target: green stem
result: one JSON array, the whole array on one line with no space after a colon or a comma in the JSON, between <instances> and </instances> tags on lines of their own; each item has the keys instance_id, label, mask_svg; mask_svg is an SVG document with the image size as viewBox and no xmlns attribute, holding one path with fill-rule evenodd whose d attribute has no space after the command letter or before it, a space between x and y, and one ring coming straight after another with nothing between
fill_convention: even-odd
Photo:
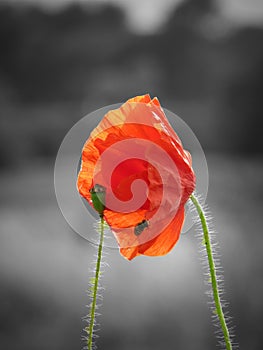
<instances>
[{"instance_id":1,"label":"green stem","mask_svg":"<svg viewBox=\"0 0 263 350\"><path fill-rule=\"evenodd\" d=\"M91 281L92 287L92 300L90 314L90 321L89 326L85 328L85 329L88 334L87 342L88 350L92 350L93 334L95 319L95 315L97 296L98 285L99 283L100 271L102 255L103 242L104 238L104 221L103 216L101 216L100 221L100 238L98 250L97 261L96 265L95 278Z\"/></svg>"},{"instance_id":2,"label":"green stem","mask_svg":"<svg viewBox=\"0 0 263 350\"><path fill-rule=\"evenodd\" d=\"M192 194L190 198L197 210L202 226L207 254L209 266L210 271L213 294L216 310L220 323L222 329L227 350L231 350L232 348L229 333L226 322L222 307L218 290L218 286L216 273L215 266L212 249L207 222L205 217L204 212L197 198Z\"/></svg>"}]
</instances>

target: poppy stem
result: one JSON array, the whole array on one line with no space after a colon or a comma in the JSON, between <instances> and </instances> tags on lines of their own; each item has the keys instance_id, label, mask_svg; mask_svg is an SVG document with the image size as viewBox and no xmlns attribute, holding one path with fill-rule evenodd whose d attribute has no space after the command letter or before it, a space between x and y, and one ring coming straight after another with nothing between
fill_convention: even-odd
<instances>
[{"instance_id":1,"label":"poppy stem","mask_svg":"<svg viewBox=\"0 0 263 350\"><path fill-rule=\"evenodd\" d=\"M226 348L228 350L232 349L229 332L226 321L223 311L219 294L215 265L214 261L212 248L211 241L209 233L207 221L203 210L201 205L196 197L192 194L190 198L197 210L199 217L200 218L204 236L204 240L206 248L210 272L212 288L215 305L216 310L223 334L225 342Z\"/></svg>"},{"instance_id":2,"label":"poppy stem","mask_svg":"<svg viewBox=\"0 0 263 350\"><path fill-rule=\"evenodd\" d=\"M94 327L95 321L95 315L97 298L97 294L99 282L100 273L102 256L102 252L104 237L104 222L103 215L101 215L100 220L100 238L97 257L96 268L95 273L95 277L91 279L91 290L90 288L92 301L91 303L89 317L90 317L90 321L89 326L86 327L85 330L86 331L88 336L87 339L87 346L88 350L92 350L93 336Z\"/></svg>"}]
</instances>

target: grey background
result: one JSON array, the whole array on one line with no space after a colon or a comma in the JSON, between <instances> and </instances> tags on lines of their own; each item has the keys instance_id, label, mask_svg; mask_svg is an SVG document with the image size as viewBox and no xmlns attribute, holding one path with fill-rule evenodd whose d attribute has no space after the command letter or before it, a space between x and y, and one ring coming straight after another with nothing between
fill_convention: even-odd
<instances>
[{"instance_id":1,"label":"grey background","mask_svg":"<svg viewBox=\"0 0 263 350\"><path fill-rule=\"evenodd\" d=\"M0 1L0 164L1 206L0 221L0 348L16 350L79 349L84 345L81 341L81 331L85 324L80 320L87 312L88 298L85 294L96 249L70 229L57 206L53 185L53 172L56 153L65 133L84 115L105 105L122 102L132 96L147 93L158 96L163 106L179 115L195 132L207 155L210 183L207 201L213 215L225 279L225 298L230 304L228 310L233 319L235 338L241 349L261 349L262 339L262 186L263 167L262 162L262 87L263 31L260 21L236 21L222 12L215 1L207 0L187 0L167 13L161 27L147 32L132 32L122 9L109 4L97 7L88 3L81 6L76 2L64 7L50 9L11 1ZM101 328L97 342L98 349L216 349L216 342L205 290L199 241L194 229L184 235L171 253L161 258L140 257L131 262L125 261L115 249L106 251L105 261L109 264L103 278L103 305L99 311L102 315L98 319Z\"/></svg>"}]
</instances>

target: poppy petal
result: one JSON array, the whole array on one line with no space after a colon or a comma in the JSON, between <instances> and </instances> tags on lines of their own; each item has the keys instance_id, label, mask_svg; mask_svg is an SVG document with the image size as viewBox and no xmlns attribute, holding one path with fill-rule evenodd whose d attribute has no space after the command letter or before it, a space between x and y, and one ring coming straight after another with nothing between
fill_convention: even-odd
<instances>
[{"instance_id":1,"label":"poppy petal","mask_svg":"<svg viewBox=\"0 0 263 350\"><path fill-rule=\"evenodd\" d=\"M116 237L122 255L129 259L139 255L163 255L170 251L178 239L184 220L184 206L195 186L195 175L192 168L191 156L189 152L185 151L179 138L171 126L157 98L151 99L149 94L131 98L118 109L109 111L98 125L91 133L83 148L81 168L78 177L77 186L80 194L92 205L90 190L97 184L105 187L105 203L104 218L111 228ZM136 209L130 204L138 197ZM144 184L138 191L137 183ZM142 233L140 226L144 222Z\"/></svg>"},{"instance_id":2,"label":"poppy petal","mask_svg":"<svg viewBox=\"0 0 263 350\"><path fill-rule=\"evenodd\" d=\"M178 211L174 218L168 226L156 237L151 240L140 245L120 248L120 252L126 259L131 260L135 257L140 255L155 256L160 256L165 255L170 252L178 240L184 221L184 207L181 207Z\"/></svg>"},{"instance_id":3,"label":"poppy petal","mask_svg":"<svg viewBox=\"0 0 263 350\"><path fill-rule=\"evenodd\" d=\"M151 100L151 98L149 94L145 94L145 95L138 96L131 98L126 102L128 103L132 103L136 102L143 103L149 103Z\"/></svg>"}]
</instances>

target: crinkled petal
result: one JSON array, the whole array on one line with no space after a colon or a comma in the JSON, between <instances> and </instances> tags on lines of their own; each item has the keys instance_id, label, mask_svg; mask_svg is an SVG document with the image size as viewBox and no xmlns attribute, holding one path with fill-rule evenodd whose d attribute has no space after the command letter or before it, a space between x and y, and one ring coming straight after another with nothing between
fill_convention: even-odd
<instances>
[{"instance_id":1,"label":"crinkled petal","mask_svg":"<svg viewBox=\"0 0 263 350\"><path fill-rule=\"evenodd\" d=\"M155 256L161 256L165 255L170 252L178 240L184 221L184 209L185 208L181 207L169 225L156 237L151 240L139 245L127 246L127 242L131 243L133 242L128 240L127 235L124 237L121 236L121 233L115 234L120 246L120 252L126 259L131 260L135 257L140 255ZM130 237L132 237L134 242L135 240L134 234L133 237L131 232L130 232Z\"/></svg>"},{"instance_id":2,"label":"crinkled petal","mask_svg":"<svg viewBox=\"0 0 263 350\"><path fill-rule=\"evenodd\" d=\"M92 205L90 190L95 184L100 184L106 188L104 218L112 229L119 243L121 252L128 260L138 255L163 255L170 251L178 239L184 220L184 206L195 186L195 175L193 171L190 153L184 150L181 141L171 126L157 98L152 99L148 94L130 99L119 108L108 112L99 124L92 132L83 149L81 167L78 177L77 186L80 194ZM117 204L124 204L130 209L129 205L135 197L132 187L138 179L143 181L146 187L138 192L143 201L135 210L122 211L122 207L108 205L117 198ZM144 220L149 221L150 226L145 229L142 235L134 235L134 228ZM130 140L127 147L114 147L119 143ZM164 152L168 157L168 161L161 153L157 156L156 147ZM112 165L122 159L119 165L111 172ZM149 143L144 147L141 140L145 140ZM153 228L153 224L157 232L152 235ZM167 215L170 221L165 225ZM170 158L175 166L171 167ZM109 172L111 177L109 181Z\"/></svg>"}]
</instances>

